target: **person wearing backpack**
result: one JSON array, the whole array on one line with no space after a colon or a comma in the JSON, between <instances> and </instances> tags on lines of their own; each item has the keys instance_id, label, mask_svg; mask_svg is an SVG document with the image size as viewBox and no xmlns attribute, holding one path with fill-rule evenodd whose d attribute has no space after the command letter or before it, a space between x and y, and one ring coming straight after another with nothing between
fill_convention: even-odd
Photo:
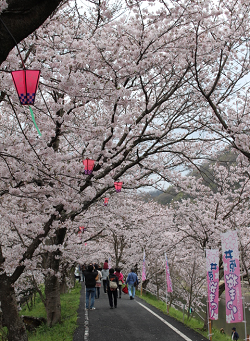
<instances>
[{"instance_id":1,"label":"person wearing backpack","mask_svg":"<svg viewBox=\"0 0 250 341\"><path fill-rule=\"evenodd\" d=\"M109 275L107 279L107 291L109 300L110 308L111 309L113 309L113 305L116 309L117 307L117 290L119 283L117 276L114 275L114 269L112 268L110 269L109 270Z\"/></svg>"},{"instance_id":2,"label":"person wearing backpack","mask_svg":"<svg viewBox=\"0 0 250 341\"><path fill-rule=\"evenodd\" d=\"M128 275L127 279L126 280L126 284L128 284L128 291L130 298L130 300L133 300L135 296L135 288L138 284L139 283L138 278L136 274L134 269L131 269L131 271Z\"/></svg>"}]
</instances>

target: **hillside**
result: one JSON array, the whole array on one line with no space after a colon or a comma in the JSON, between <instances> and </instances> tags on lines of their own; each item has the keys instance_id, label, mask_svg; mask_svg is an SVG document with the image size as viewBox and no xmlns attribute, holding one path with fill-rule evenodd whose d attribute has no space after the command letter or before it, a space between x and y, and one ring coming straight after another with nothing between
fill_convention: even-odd
<instances>
[{"instance_id":1,"label":"hillside","mask_svg":"<svg viewBox=\"0 0 250 341\"><path fill-rule=\"evenodd\" d=\"M209 186L215 193L217 190L217 185L214 180L214 176L212 171L210 167L218 163L227 167L228 167L236 162L237 155L234 151L230 150L226 150L217 154L216 158L214 160L210 160L205 162L200 165L199 169L193 171L193 170L189 172L188 176L193 176L198 179L203 178L204 185ZM148 192L144 199L145 201L154 200L158 202L159 204L166 205L171 203L171 201L179 201L184 198L189 197L181 191L179 191L176 187L170 186L167 190L163 192L159 191L154 191Z\"/></svg>"}]
</instances>

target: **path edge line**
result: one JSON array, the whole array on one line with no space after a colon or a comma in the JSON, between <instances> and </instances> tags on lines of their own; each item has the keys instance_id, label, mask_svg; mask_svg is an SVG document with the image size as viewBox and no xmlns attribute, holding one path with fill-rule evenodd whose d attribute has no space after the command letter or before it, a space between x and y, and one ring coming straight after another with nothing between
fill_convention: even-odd
<instances>
[{"instance_id":1,"label":"path edge line","mask_svg":"<svg viewBox=\"0 0 250 341\"><path fill-rule=\"evenodd\" d=\"M155 313L150 309L141 303L137 301L136 301L137 303L147 310L156 317L164 323L175 332L181 336L181 337L187 341L192 341L192 340L176 328L168 322L161 317Z\"/></svg>"}]
</instances>

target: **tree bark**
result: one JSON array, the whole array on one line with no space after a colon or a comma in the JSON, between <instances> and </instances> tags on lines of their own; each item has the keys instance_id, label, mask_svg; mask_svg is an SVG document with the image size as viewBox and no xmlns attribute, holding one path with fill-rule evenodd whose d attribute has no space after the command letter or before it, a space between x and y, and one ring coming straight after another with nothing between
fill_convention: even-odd
<instances>
[{"instance_id":1,"label":"tree bark","mask_svg":"<svg viewBox=\"0 0 250 341\"><path fill-rule=\"evenodd\" d=\"M204 322L202 330L205 331L209 330L208 329L208 317L207 310L206 308L205 315Z\"/></svg>"},{"instance_id":2,"label":"tree bark","mask_svg":"<svg viewBox=\"0 0 250 341\"><path fill-rule=\"evenodd\" d=\"M61 0L21 0L7 0L8 6L6 10L1 13L0 18L0 64L6 59L9 53L15 45L14 38L18 44L21 41L37 29L56 9L61 2L64 2ZM3 23L7 26L13 37L9 33Z\"/></svg>"},{"instance_id":3,"label":"tree bark","mask_svg":"<svg viewBox=\"0 0 250 341\"><path fill-rule=\"evenodd\" d=\"M18 312L17 303L14 288L6 274L0 275L0 295L1 307L3 315L3 326L6 326L8 329L8 341L28 341L28 339L25 326Z\"/></svg>"},{"instance_id":4,"label":"tree bark","mask_svg":"<svg viewBox=\"0 0 250 341\"><path fill-rule=\"evenodd\" d=\"M57 275L59 272L60 261L60 257L61 253L59 249L53 252L49 252L44 255L43 264L44 269L49 269L50 273L46 276L45 281L45 297L46 297L45 301L46 305L45 305L47 316L47 325L50 327L61 321L61 316L60 293L60 281ZM63 243L66 233L66 228L61 228L56 232L56 236L47 241L52 245L60 245Z\"/></svg>"},{"instance_id":5,"label":"tree bark","mask_svg":"<svg viewBox=\"0 0 250 341\"><path fill-rule=\"evenodd\" d=\"M47 325L50 327L61 321L61 314L60 293L60 285L58 277L55 275L48 275L50 276L46 276L45 283L46 308L47 318Z\"/></svg>"}]
</instances>

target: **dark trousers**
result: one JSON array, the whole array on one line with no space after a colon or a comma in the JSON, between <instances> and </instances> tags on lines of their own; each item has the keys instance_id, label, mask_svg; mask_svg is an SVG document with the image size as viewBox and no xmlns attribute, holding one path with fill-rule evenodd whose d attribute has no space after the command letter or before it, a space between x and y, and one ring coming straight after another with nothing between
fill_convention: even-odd
<instances>
[{"instance_id":1,"label":"dark trousers","mask_svg":"<svg viewBox=\"0 0 250 341\"><path fill-rule=\"evenodd\" d=\"M108 292L107 291L107 280L103 280L103 283L104 293Z\"/></svg>"},{"instance_id":2,"label":"dark trousers","mask_svg":"<svg viewBox=\"0 0 250 341\"><path fill-rule=\"evenodd\" d=\"M95 298L99 298L100 296L100 287L96 287L95 290L96 288L95 297Z\"/></svg>"},{"instance_id":3,"label":"dark trousers","mask_svg":"<svg viewBox=\"0 0 250 341\"><path fill-rule=\"evenodd\" d=\"M117 307L117 289L116 289L113 291L112 291L108 289L107 291L109 300L110 307ZM114 300L114 305L113 303Z\"/></svg>"}]
</instances>

